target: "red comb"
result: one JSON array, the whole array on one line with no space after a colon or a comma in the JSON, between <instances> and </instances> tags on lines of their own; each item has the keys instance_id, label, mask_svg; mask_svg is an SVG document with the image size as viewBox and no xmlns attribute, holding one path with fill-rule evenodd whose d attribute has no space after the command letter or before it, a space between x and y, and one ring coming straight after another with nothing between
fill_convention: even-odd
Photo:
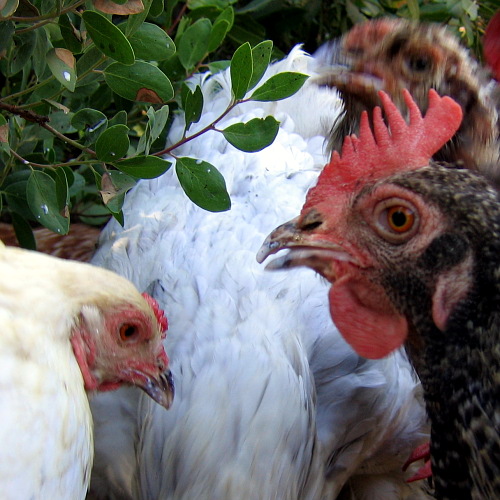
<instances>
[{"instance_id":1,"label":"red comb","mask_svg":"<svg viewBox=\"0 0 500 500\"><path fill-rule=\"evenodd\" d=\"M404 119L399 111L388 95L381 90L379 94L389 126L384 123L380 107L375 107L373 113L373 133L370 127L367 112L363 112L361 118L359 138L353 135L345 137L341 154L334 151L330 162L325 167L319 177L316 187L312 188L308 194L305 208L315 204L326 196L339 192L353 193L360 180L376 180L398 172L411 170L427 165L430 159L454 134L459 128L462 117L461 106L448 96L441 97L432 89L428 93L429 107L424 118L409 92L404 90L404 99L409 111L409 125Z\"/></svg>"},{"instance_id":2,"label":"red comb","mask_svg":"<svg viewBox=\"0 0 500 500\"><path fill-rule=\"evenodd\" d=\"M160 307L157 301L147 293L142 293L142 295L152 309L156 318L161 329L162 333L166 332L168 328L168 321L163 310Z\"/></svg>"}]
</instances>

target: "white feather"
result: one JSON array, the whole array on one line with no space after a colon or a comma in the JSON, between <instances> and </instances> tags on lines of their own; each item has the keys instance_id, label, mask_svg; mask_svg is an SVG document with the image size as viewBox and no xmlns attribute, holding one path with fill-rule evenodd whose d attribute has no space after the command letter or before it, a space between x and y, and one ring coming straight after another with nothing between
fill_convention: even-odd
<instances>
[{"instance_id":1,"label":"white feather","mask_svg":"<svg viewBox=\"0 0 500 500\"><path fill-rule=\"evenodd\" d=\"M426 421L417 383L402 352L380 361L367 361L358 357L346 344L330 320L326 284L308 269L270 273L255 261L255 256L266 235L276 226L298 215L306 195L327 159L324 152L325 137L343 106L332 90L307 84L294 97L275 103L246 103L225 117L218 127L272 114L282 123L275 144L254 155L240 152L226 142L220 133L211 131L175 150L176 156L193 156L213 163L225 177L233 205L229 212L213 214L194 206L183 193L172 169L159 179L143 181L126 197L124 229L111 222L104 231L94 262L122 274L155 297L168 315L170 327L166 343L176 384L175 402L168 412L143 397L124 391L97 397L92 404L96 422L96 462L92 486L96 498L145 499L281 500L335 498L341 490L350 495L359 479L360 498L373 498L383 483L387 500L420 495L420 485L406 486L400 469L411 450L425 439ZM222 113L231 97L228 71L209 78L205 75L192 77L201 84L206 105L201 119L188 133L195 133ZM271 66L266 76L287 70L311 73L315 62L296 47L286 59ZM169 136L172 144L183 134L183 116L178 116Z\"/></svg>"}]
</instances>

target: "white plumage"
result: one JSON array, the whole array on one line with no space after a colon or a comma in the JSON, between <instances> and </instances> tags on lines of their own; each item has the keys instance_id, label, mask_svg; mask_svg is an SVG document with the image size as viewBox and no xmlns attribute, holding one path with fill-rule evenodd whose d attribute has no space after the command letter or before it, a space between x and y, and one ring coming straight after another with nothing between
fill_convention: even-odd
<instances>
[{"instance_id":1,"label":"white plumage","mask_svg":"<svg viewBox=\"0 0 500 500\"><path fill-rule=\"evenodd\" d=\"M194 500L280 500L336 498L342 489L343 498L385 499L422 498L421 485L405 485L401 467L411 450L426 438L426 421L419 387L402 352L379 362L360 359L342 339L329 318L326 284L309 270L270 273L255 261L256 252L270 230L297 214L325 162L324 139L342 106L336 94L308 83L294 97L275 103L250 103L237 107L217 128L271 114L282 122L275 144L256 154L243 153L230 146L219 133L210 132L174 151L177 156L193 156L213 163L224 175L233 205L229 212L212 214L193 205L182 191L172 169L159 179L141 182L125 199L125 228L111 222L104 231L94 263L117 271L154 296L166 310L171 325L166 343L176 384L176 401L169 412L163 412L134 391L127 390L100 396L93 401L97 437L93 489L96 498ZM225 108L230 99L230 78L227 72L212 77L198 76L192 79L201 83L206 101L203 116L190 133L213 121ZM296 48L286 59L272 66L268 74L289 70L312 73L314 60ZM176 118L169 138L173 143L184 129L182 117Z\"/></svg>"},{"instance_id":2,"label":"white plumage","mask_svg":"<svg viewBox=\"0 0 500 500\"><path fill-rule=\"evenodd\" d=\"M109 271L81 263L66 261L34 252L6 247L0 241L0 422L0 497L4 500L76 500L85 498L89 482L93 453L92 418L86 391L112 389L123 383L139 385L166 407L171 401L171 387L165 385L164 372L168 363L162 343L162 335L157 314L131 283ZM126 329L127 338L121 338L122 327Z\"/></svg>"}]
</instances>

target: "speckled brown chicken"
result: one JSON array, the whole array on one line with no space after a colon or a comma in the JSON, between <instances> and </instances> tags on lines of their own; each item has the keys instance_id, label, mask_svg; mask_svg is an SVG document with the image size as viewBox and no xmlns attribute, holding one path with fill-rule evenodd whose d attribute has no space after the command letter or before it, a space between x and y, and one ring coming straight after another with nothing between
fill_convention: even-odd
<instances>
[{"instance_id":1,"label":"speckled brown chicken","mask_svg":"<svg viewBox=\"0 0 500 500\"><path fill-rule=\"evenodd\" d=\"M431 91L429 109L423 120L407 92L405 97L410 113L409 127L386 95L381 95L390 129L385 128L379 108L374 111L374 133L370 131L367 115L361 120L360 139L347 137L340 157L336 152L323 171L316 186L310 190L300 216L276 229L268 238L261 249L260 260L284 248L290 249L288 254L272 263L273 269L308 265L333 284L329 293L331 315L343 335L359 354L369 358L383 357L404 342L411 345L410 354L424 387L426 404L431 421L431 456L436 498L450 500L480 500L500 498L500 224L500 195L483 176L471 170L440 165L430 160L435 151L459 128L461 108L449 98L441 98Z\"/></svg>"},{"instance_id":2,"label":"speckled brown chicken","mask_svg":"<svg viewBox=\"0 0 500 500\"><path fill-rule=\"evenodd\" d=\"M342 37L334 51L325 46L318 56L325 63L335 63L317 82L337 87L345 103L345 112L339 123L333 127L330 143L331 149L339 149L345 136L359 131L359 118L363 110L370 110L380 103L377 92L382 89L391 96L401 112L406 112L401 89L408 89L422 111L428 109L427 94L431 87L443 96L448 95L460 104L464 113L464 119L456 135L435 154L434 159L438 161L454 162L461 161L466 168L479 169L500 178L497 166L500 156L498 109L499 92L487 69L481 66L446 27L436 24L417 23L402 19L383 18L356 25ZM500 38L500 26L492 22L485 40L485 47L495 46ZM499 64L494 49L489 49L486 55L492 66Z\"/></svg>"},{"instance_id":3,"label":"speckled brown chicken","mask_svg":"<svg viewBox=\"0 0 500 500\"><path fill-rule=\"evenodd\" d=\"M71 225L69 234L65 235L58 234L44 227L35 228L33 231L38 251L52 255L56 257L84 262L89 262L96 249L98 240L100 233L100 228L79 223L75 223ZM12 225L4 223L0 223L0 240L8 246L19 246L19 244Z\"/></svg>"}]
</instances>

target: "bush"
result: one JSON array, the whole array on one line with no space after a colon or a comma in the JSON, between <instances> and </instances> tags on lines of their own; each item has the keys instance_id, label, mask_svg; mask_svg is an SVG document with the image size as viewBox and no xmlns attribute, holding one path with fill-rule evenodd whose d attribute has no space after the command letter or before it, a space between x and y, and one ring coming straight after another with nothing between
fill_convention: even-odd
<instances>
[{"instance_id":1,"label":"bush","mask_svg":"<svg viewBox=\"0 0 500 500\"><path fill-rule=\"evenodd\" d=\"M268 83L259 87L259 81L272 58L280 56L301 40L310 52L327 39L338 35L360 20L385 14L447 22L476 50L487 18L493 14L494 4L486 2L480 7L470 0L450 1L407 1L347 0L336 2L297 0L255 0L248 2L229 0L21 0L0 0L0 70L3 80L0 109L0 211L2 219L12 222L19 240L27 247L35 247L32 226L41 224L58 233L66 234L73 219L100 226L112 215L123 223L122 203L127 192L139 179L159 176L171 167L172 150L192 138L188 129L200 118L203 102L200 89L187 86L185 81L197 71L220 71L230 65L234 97L224 114L243 100L281 100L297 91L306 79L304 75L289 73L275 75L271 91ZM222 177L215 167L192 158L181 158L176 161L176 172L181 185L191 200L207 210L222 211L231 207ZM271 117L229 127L221 132L230 143L245 151L258 151L274 141L279 124ZM165 149L166 139L173 114L178 109L183 109L187 118L185 133L179 142ZM216 120L206 129L215 129Z\"/></svg>"}]
</instances>

